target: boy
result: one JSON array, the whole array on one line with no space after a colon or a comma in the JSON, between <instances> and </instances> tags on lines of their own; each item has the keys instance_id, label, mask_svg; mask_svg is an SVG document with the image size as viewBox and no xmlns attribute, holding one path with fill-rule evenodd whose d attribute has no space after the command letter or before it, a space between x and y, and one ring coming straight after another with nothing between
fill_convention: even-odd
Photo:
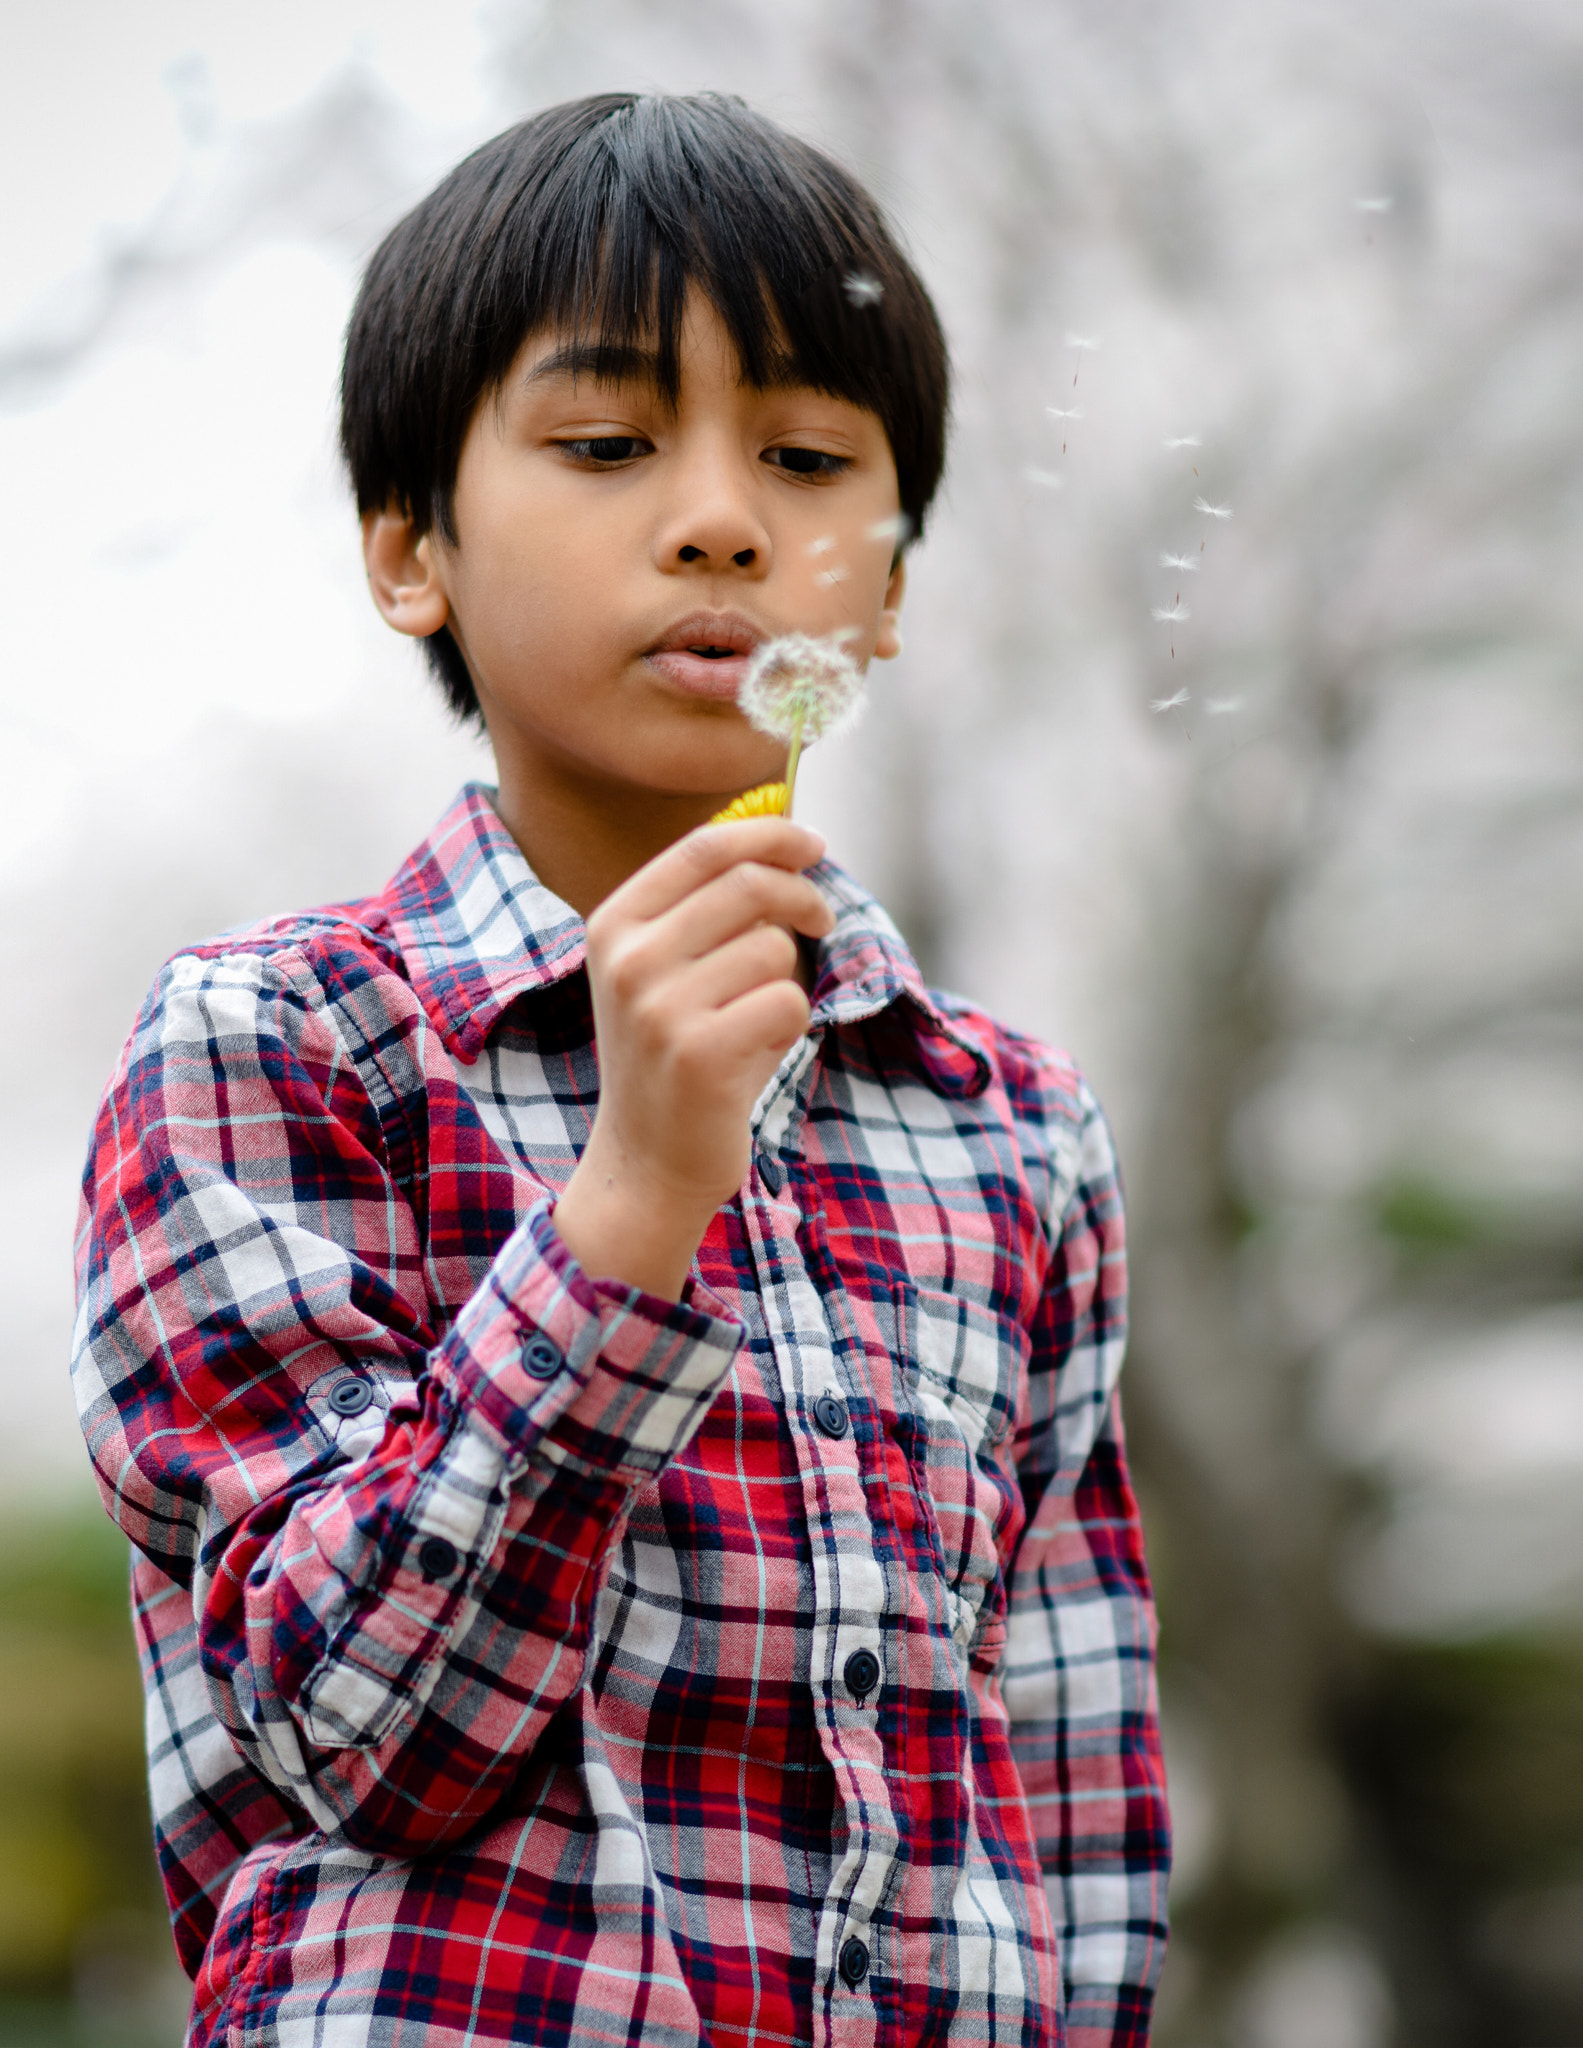
<instances>
[{"instance_id":1,"label":"boy","mask_svg":"<svg viewBox=\"0 0 1583 2048\"><path fill-rule=\"evenodd\" d=\"M785 764L734 703L750 651L777 633L838 634L860 662L897 652L901 531L917 531L942 469L947 360L932 306L868 198L836 165L730 101L616 96L555 108L485 146L391 234L372 262L348 331L342 417L373 599L393 626L422 640L453 706L488 726L499 789L469 788L381 896L227 935L165 967L107 1092L87 1172L76 1383L99 1481L132 1542L158 1846L181 1955L196 1983L189 2044L513 2044L1142 2043L1162 1945L1166 1834L1152 1682L1153 1620L1114 1400L1123 1309L1121 1218L1103 1120L1067 1062L924 987L894 929L806 829L778 816L710 827L717 809Z\"/></svg>"}]
</instances>

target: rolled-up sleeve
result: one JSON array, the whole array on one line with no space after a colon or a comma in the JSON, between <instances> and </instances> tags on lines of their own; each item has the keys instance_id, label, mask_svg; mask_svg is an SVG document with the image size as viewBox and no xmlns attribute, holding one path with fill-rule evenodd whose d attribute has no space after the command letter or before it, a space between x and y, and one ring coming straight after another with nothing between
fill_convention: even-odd
<instances>
[{"instance_id":1,"label":"rolled-up sleeve","mask_svg":"<svg viewBox=\"0 0 1583 2048\"><path fill-rule=\"evenodd\" d=\"M735 1356L741 1328L702 1287L678 1305L584 1274L555 1233L548 1193L527 1204L448 1327L435 1328L434 1247L391 1168L367 1084L321 991L300 962L240 954L172 962L147 1003L101 1108L85 1182L74 1378L87 1440L107 1503L133 1541L190 1601L212 1710L244 1759L317 1825L368 1851L408 1855L458 1836L490 1812L583 1672L595 1581L633 1499L688 1443Z\"/></svg>"},{"instance_id":2,"label":"rolled-up sleeve","mask_svg":"<svg viewBox=\"0 0 1583 2048\"><path fill-rule=\"evenodd\" d=\"M1117 1384L1126 1337L1126 1276L1123 1216L1113 1153L1102 1115L1085 1088L1070 1143L1058 1148L1051 1227L1053 1255L1039 1315L1030 1370L1030 1421L1019 1462L1029 1517L1011 1576L1004 1689L1013 1745L1060 1944L1071 2048L1141 2048L1148 2038L1153 1995L1165 1947L1169 1839L1154 1663L1156 1627L1138 1510L1127 1471Z\"/></svg>"}]
</instances>

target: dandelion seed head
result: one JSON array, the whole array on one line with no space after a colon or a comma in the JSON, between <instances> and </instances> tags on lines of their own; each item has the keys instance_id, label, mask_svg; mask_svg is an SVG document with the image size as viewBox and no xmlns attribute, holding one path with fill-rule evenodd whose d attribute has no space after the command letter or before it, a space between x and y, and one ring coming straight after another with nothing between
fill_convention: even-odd
<instances>
[{"instance_id":1,"label":"dandelion seed head","mask_svg":"<svg viewBox=\"0 0 1583 2048\"><path fill-rule=\"evenodd\" d=\"M1156 622L1180 622L1188 620L1191 615L1187 608L1178 603L1169 609L1153 608L1152 615Z\"/></svg>"},{"instance_id":2,"label":"dandelion seed head","mask_svg":"<svg viewBox=\"0 0 1583 2048\"><path fill-rule=\"evenodd\" d=\"M837 538L833 535L821 535L807 544L806 552L811 557L818 557L832 551L837 546Z\"/></svg>"},{"instance_id":3,"label":"dandelion seed head","mask_svg":"<svg viewBox=\"0 0 1583 2048\"><path fill-rule=\"evenodd\" d=\"M1196 573L1199 567L1199 561L1194 557L1162 552L1159 558L1160 566L1188 573Z\"/></svg>"},{"instance_id":4,"label":"dandelion seed head","mask_svg":"<svg viewBox=\"0 0 1583 2048\"><path fill-rule=\"evenodd\" d=\"M763 643L752 657L738 692L738 703L751 725L768 736L789 743L800 726L802 741L807 744L834 731L854 717L861 698L863 676L841 643L855 635L855 628L822 639L794 632Z\"/></svg>"},{"instance_id":5,"label":"dandelion seed head","mask_svg":"<svg viewBox=\"0 0 1583 2048\"><path fill-rule=\"evenodd\" d=\"M1193 509L1207 516L1223 520L1234 516L1233 509L1229 506L1218 506L1210 503L1201 497L1194 499Z\"/></svg>"},{"instance_id":6,"label":"dandelion seed head","mask_svg":"<svg viewBox=\"0 0 1583 2048\"><path fill-rule=\"evenodd\" d=\"M1084 336L1069 332L1065 335L1065 345L1070 348L1087 351L1094 351L1099 349L1101 345L1099 337Z\"/></svg>"},{"instance_id":7,"label":"dandelion seed head","mask_svg":"<svg viewBox=\"0 0 1583 2048\"><path fill-rule=\"evenodd\" d=\"M1191 701L1189 689L1183 687L1169 697L1150 700L1150 710L1158 715L1187 705Z\"/></svg>"},{"instance_id":8,"label":"dandelion seed head","mask_svg":"<svg viewBox=\"0 0 1583 2048\"><path fill-rule=\"evenodd\" d=\"M843 291L853 307L864 308L875 306L882 300L884 293L883 283L871 274L863 271L854 271L846 274L843 279Z\"/></svg>"},{"instance_id":9,"label":"dandelion seed head","mask_svg":"<svg viewBox=\"0 0 1583 2048\"><path fill-rule=\"evenodd\" d=\"M1168 450L1176 450L1184 448L1200 448L1202 444L1201 437L1195 433L1179 436L1169 436L1164 439L1163 446Z\"/></svg>"},{"instance_id":10,"label":"dandelion seed head","mask_svg":"<svg viewBox=\"0 0 1583 2048\"><path fill-rule=\"evenodd\" d=\"M1050 472L1030 465L1024 469L1023 476L1026 481L1039 487L1055 491L1064 490L1064 479L1057 473Z\"/></svg>"},{"instance_id":11,"label":"dandelion seed head","mask_svg":"<svg viewBox=\"0 0 1583 2048\"><path fill-rule=\"evenodd\" d=\"M1361 197L1354 201L1355 209L1361 212L1383 214L1392 210L1394 205L1393 195L1379 195L1381 196Z\"/></svg>"},{"instance_id":12,"label":"dandelion seed head","mask_svg":"<svg viewBox=\"0 0 1583 2048\"><path fill-rule=\"evenodd\" d=\"M1227 716L1239 712L1243 707L1245 701L1241 696L1228 698L1213 698L1206 700L1205 709L1209 716Z\"/></svg>"},{"instance_id":13,"label":"dandelion seed head","mask_svg":"<svg viewBox=\"0 0 1583 2048\"><path fill-rule=\"evenodd\" d=\"M1046 408L1048 415L1053 418L1061 420L1080 420L1086 418L1086 410L1081 406L1062 408L1052 405Z\"/></svg>"}]
</instances>

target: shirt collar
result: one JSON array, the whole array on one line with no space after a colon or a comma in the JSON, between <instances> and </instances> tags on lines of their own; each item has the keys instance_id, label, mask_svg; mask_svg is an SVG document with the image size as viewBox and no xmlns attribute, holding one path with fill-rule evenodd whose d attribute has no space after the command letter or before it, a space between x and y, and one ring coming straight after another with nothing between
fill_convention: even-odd
<instances>
[{"instance_id":1,"label":"shirt collar","mask_svg":"<svg viewBox=\"0 0 1583 2048\"><path fill-rule=\"evenodd\" d=\"M585 964L585 928L581 917L539 881L496 813L485 785L470 783L388 885L381 902L413 988L452 1054L471 1064L506 1008L521 995L563 981ZM856 1022L900 1002L918 1030L921 1051L934 1079L951 1094L976 1094L989 1079L989 1060L980 1039L929 992L905 942L878 903L835 864L824 860L810 874L837 914L834 930L820 945L813 1005L815 1026Z\"/></svg>"}]
</instances>

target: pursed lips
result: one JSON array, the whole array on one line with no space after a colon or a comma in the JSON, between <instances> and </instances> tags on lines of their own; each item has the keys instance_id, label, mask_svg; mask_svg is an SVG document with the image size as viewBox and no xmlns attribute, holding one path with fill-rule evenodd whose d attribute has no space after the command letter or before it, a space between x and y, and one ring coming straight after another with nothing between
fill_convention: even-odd
<instances>
[{"instance_id":1,"label":"pursed lips","mask_svg":"<svg viewBox=\"0 0 1583 2048\"><path fill-rule=\"evenodd\" d=\"M686 696L735 701L753 651L769 636L752 621L740 614L699 612L678 621L646 655L646 660L671 686Z\"/></svg>"}]
</instances>

